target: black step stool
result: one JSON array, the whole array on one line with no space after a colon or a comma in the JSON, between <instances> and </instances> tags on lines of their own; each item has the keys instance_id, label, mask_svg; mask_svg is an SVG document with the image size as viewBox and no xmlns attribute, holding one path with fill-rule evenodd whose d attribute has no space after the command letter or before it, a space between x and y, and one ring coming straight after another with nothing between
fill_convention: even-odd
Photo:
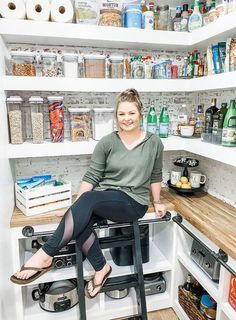
<instances>
[{"instance_id":1,"label":"black step stool","mask_svg":"<svg viewBox=\"0 0 236 320\"><path fill-rule=\"evenodd\" d=\"M133 231L134 237L128 240L125 238L123 239L119 236L113 236L100 238L99 241L101 248L103 249L133 245L134 274L130 274L126 277L122 276L108 278L104 286L102 287L101 292L105 292L113 290L118 290L126 288L130 288L134 287L136 292L138 314L128 319L137 320L147 320L147 313L146 300L144 286L144 278L143 273L142 258L140 236L139 224L144 224L156 222L169 221L171 218L171 214L167 213L165 217L160 219L136 220L132 223L114 223L108 224L106 220L94 227L103 228L108 228L109 226L116 227L133 226ZM80 314L80 320L86 320L86 310L84 290L84 281L80 281L83 279L83 262L82 253L77 247L77 271L78 287L78 291Z\"/></svg>"}]
</instances>

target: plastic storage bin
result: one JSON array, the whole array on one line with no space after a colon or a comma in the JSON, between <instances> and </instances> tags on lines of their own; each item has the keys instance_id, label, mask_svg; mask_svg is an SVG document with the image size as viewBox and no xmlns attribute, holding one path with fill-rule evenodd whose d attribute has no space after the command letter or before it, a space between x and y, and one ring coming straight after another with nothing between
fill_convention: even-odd
<instances>
[{"instance_id":1,"label":"plastic storage bin","mask_svg":"<svg viewBox=\"0 0 236 320\"><path fill-rule=\"evenodd\" d=\"M36 76L36 59L35 61L36 54L32 52L17 51L13 51L10 53L11 59L11 69L12 75L19 76Z\"/></svg>"},{"instance_id":2,"label":"plastic storage bin","mask_svg":"<svg viewBox=\"0 0 236 320\"><path fill-rule=\"evenodd\" d=\"M50 133L51 141L54 142L63 142L64 138L64 112L63 97L59 96L51 96L49 97L48 98L49 106L48 106L50 125Z\"/></svg>"},{"instance_id":3,"label":"plastic storage bin","mask_svg":"<svg viewBox=\"0 0 236 320\"><path fill-rule=\"evenodd\" d=\"M96 140L100 140L103 136L108 134L112 132L114 128L114 110L110 108L94 108L93 111L93 139Z\"/></svg>"},{"instance_id":4,"label":"plastic storage bin","mask_svg":"<svg viewBox=\"0 0 236 320\"><path fill-rule=\"evenodd\" d=\"M9 124L10 138L10 142L13 144L19 144L23 143L23 117L21 107L23 99L19 96L11 96L7 98L8 114Z\"/></svg>"},{"instance_id":5,"label":"plastic storage bin","mask_svg":"<svg viewBox=\"0 0 236 320\"><path fill-rule=\"evenodd\" d=\"M109 78L123 78L124 72L124 60L123 56L110 56L108 60L109 62L108 66L109 74Z\"/></svg>"},{"instance_id":6,"label":"plastic storage bin","mask_svg":"<svg viewBox=\"0 0 236 320\"><path fill-rule=\"evenodd\" d=\"M78 55L74 53L66 53L62 55L63 63L63 71L64 77L75 78L79 77L78 76Z\"/></svg>"},{"instance_id":7,"label":"plastic storage bin","mask_svg":"<svg viewBox=\"0 0 236 320\"><path fill-rule=\"evenodd\" d=\"M105 59L106 59L105 55L85 55L84 57L84 61L85 77L88 78L105 78Z\"/></svg>"},{"instance_id":8,"label":"plastic storage bin","mask_svg":"<svg viewBox=\"0 0 236 320\"><path fill-rule=\"evenodd\" d=\"M33 96L29 98L29 102L31 109L31 117L32 137L32 142L38 144L43 143L44 139L44 129L43 110L43 98L38 96Z\"/></svg>"},{"instance_id":9,"label":"plastic storage bin","mask_svg":"<svg viewBox=\"0 0 236 320\"><path fill-rule=\"evenodd\" d=\"M85 141L90 139L91 137L91 124L90 109L88 108L68 108L70 115L71 136L71 140L74 141Z\"/></svg>"},{"instance_id":10,"label":"plastic storage bin","mask_svg":"<svg viewBox=\"0 0 236 320\"><path fill-rule=\"evenodd\" d=\"M57 77L58 73L58 69L57 56L56 54L48 52L45 52L41 54L42 64L42 76L49 77Z\"/></svg>"}]
</instances>

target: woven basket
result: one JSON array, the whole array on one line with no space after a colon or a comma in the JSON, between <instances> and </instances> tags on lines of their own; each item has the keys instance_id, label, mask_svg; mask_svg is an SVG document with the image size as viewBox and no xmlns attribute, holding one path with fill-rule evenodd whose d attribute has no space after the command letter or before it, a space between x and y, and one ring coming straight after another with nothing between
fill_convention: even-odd
<instances>
[{"instance_id":1,"label":"woven basket","mask_svg":"<svg viewBox=\"0 0 236 320\"><path fill-rule=\"evenodd\" d=\"M182 287L183 286L179 286L179 291L178 295L179 303L185 312L188 316L190 320L206 320L206 319L203 314L200 313L200 312L190 298L188 294Z\"/></svg>"}]
</instances>

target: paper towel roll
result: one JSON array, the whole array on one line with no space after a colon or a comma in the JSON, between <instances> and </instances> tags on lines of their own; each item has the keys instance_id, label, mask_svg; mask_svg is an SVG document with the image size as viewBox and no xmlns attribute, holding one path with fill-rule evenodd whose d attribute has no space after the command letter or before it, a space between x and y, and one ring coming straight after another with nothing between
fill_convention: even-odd
<instances>
[{"instance_id":1,"label":"paper towel roll","mask_svg":"<svg viewBox=\"0 0 236 320\"><path fill-rule=\"evenodd\" d=\"M13 1L7 0L1 0L0 7L0 12L3 18L16 19L25 19L26 12L24 0L11 0Z\"/></svg>"},{"instance_id":2,"label":"paper towel roll","mask_svg":"<svg viewBox=\"0 0 236 320\"><path fill-rule=\"evenodd\" d=\"M27 19L31 20L42 21L49 21L50 13L50 4L48 0L27 0L26 5L26 13Z\"/></svg>"},{"instance_id":3,"label":"paper towel roll","mask_svg":"<svg viewBox=\"0 0 236 320\"><path fill-rule=\"evenodd\" d=\"M74 14L74 10L72 4L70 0L52 0L51 3L51 21L60 22L72 22Z\"/></svg>"}]
</instances>

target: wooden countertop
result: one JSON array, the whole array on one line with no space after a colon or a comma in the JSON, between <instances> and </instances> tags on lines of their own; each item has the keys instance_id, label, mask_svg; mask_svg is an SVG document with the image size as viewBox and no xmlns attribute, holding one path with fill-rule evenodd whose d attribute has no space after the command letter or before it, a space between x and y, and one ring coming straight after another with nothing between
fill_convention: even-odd
<instances>
[{"instance_id":1,"label":"wooden countertop","mask_svg":"<svg viewBox=\"0 0 236 320\"><path fill-rule=\"evenodd\" d=\"M162 202L166 204L168 210L175 210L194 226L234 259L236 260L236 208L235 208L212 196L206 193L200 193L187 197L178 195L173 191L163 187L161 194ZM61 216L65 213L66 208L57 210L47 213L30 217L23 215L21 211L17 208L15 208L10 224L11 228L18 227L22 227L28 225L35 225L52 224L57 223L61 220ZM147 212L153 212L154 210L151 204Z\"/></svg>"}]
</instances>

